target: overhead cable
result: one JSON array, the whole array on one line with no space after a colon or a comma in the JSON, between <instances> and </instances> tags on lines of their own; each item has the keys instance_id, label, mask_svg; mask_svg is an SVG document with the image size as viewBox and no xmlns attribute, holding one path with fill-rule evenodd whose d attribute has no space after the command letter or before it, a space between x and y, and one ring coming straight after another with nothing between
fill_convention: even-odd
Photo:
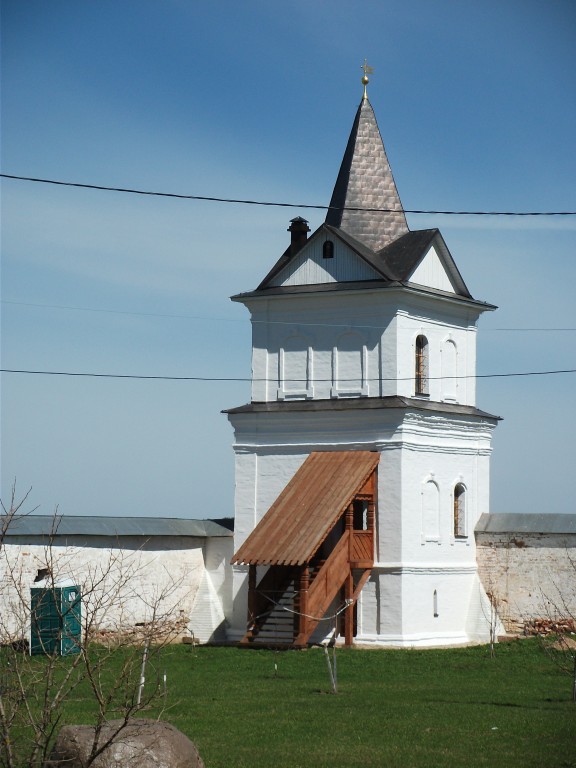
<instances>
[{"instance_id":1,"label":"overhead cable","mask_svg":"<svg viewBox=\"0 0 576 768\"><path fill-rule=\"evenodd\" d=\"M138 195L235 204L276 207L325 210L342 210L364 212L379 212L386 213L395 211L389 208L340 207L315 204L300 204L292 203L229 198L151 191L129 188L73 182L0 173L1 178L69 187L134 194ZM408 214L445 215L502 216L576 216L576 211L534 211L530 212L506 211L471 211L402 209Z\"/></svg>"},{"instance_id":2,"label":"overhead cable","mask_svg":"<svg viewBox=\"0 0 576 768\"><path fill-rule=\"evenodd\" d=\"M0 303L10 305L63 310L135 316L190 320L208 322L229 322L245 324L243 319L166 313L139 312L123 310L74 306L15 301L4 299ZM260 324L315 327L320 327L376 329L382 330L382 325L361 324L353 322L337 323L304 322L304 321L261 320L251 319L252 324ZM501 327L499 328L482 328L482 333L491 332L572 332L576 331L576 327L537 327L527 328Z\"/></svg>"},{"instance_id":3,"label":"overhead cable","mask_svg":"<svg viewBox=\"0 0 576 768\"><path fill-rule=\"evenodd\" d=\"M1 373L60 376L98 378L148 380L187 381L210 382L243 382L276 383L279 379L240 377L211 377L189 376L145 375L98 373L59 371L47 371L20 369L0 369ZM482 374L455 376L450 376L449 379L477 379L539 376L576 373L576 369L501 373L493 374ZM396 382L413 380L414 377L380 377L376 378L367 378L366 381ZM303 383L304 379L283 379L284 382L295 383ZM333 379L313 379L317 383L330 383ZM428 376L428 381L437 380L444 378ZM357 381L357 377L353 379L340 379L341 382L352 381Z\"/></svg>"}]
</instances>

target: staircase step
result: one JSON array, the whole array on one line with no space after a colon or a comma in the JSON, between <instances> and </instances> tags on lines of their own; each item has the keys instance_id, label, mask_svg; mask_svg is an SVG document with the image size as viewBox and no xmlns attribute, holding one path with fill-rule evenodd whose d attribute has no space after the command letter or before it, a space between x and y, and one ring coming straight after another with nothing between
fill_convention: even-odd
<instances>
[{"instance_id":1,"label":"staircase step","mask_svg":"<svg viewBox=\"0 0 576 768\"><path fill-rule=\"evenodd\" d=\"M262 594L267 596L270 602L269 609L266 614L261 616L252 631L246 635L242 644L273 647L277 646L288 647L292 645L295 635L293 610L294 606L295 591L293 582L290 582L283 592L271 591Z\"/></svg>"}]
</instances>

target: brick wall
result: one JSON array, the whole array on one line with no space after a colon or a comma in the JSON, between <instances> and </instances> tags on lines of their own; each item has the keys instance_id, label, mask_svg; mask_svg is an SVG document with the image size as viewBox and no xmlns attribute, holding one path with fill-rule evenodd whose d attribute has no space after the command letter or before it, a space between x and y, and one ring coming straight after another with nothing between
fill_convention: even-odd
<instances>
[{"instance_id":1,"label":"brick wall","mask_svg":"<svg viewBox=\"0 0 576 768\"><path fill-rule=\"evenodd\" d=\"M478 572L487 593L493 595L502 621L508 632L523 631L525 623L536 618L551 618L576 617L576 534L526 533L496 533L476 532Z\"/></svg>"}]
</instances>

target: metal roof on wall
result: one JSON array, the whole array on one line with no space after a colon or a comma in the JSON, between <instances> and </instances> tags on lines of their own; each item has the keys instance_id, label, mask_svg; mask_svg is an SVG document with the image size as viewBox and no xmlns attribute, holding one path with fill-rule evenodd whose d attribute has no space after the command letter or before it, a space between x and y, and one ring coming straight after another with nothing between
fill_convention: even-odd
<instances>
[{"instance_id":1,"label":"metal roof on wall","mask_svg":"<svg viewBox=\"0 0 576 768\"><path fill-rule=\"evenodd\" d=\"M364 485L378 465L380 453L367 451L312 452L232 559L233 563L253 564L300 565L308 561L329 533L344 510Z\"/></svg>"},{"instance_id":2,"label":"metal roof on wall","mask_svg":"<svg viewBox=\"0 0 576 768\"><path fill-rule=\"evenodd\" d=\"M498 420L502 418L470 406L452 403L432 401L425 399L393 395L394 396L333 399L302 400L253 402L223 411L228 414L247 413L282 413L300 411L312 412L329 411L340 411L390 409L419 410L466 416L478 417L493 420Z\"/></svg>"},{"instance_id":3,"label":"metal roof on wall","mask_svg":"<svg viewBox=\"0 0 576 768\"><path fill-rule=\"evenodd\" d=\"M480 518L474 531L484 533L543 533L576 534L576 514L538 513L483 513Z\"/></svg>"},{"instance_id":4,"label":"metal roof on wall","mask_svg":"<svg viewBox=\"0 0 576 768\"><path fill-rule=\"evenodd\" d=\"M140 517L84 516L18 515L11 520L6 533L6 537L38 536L43 537L58 536L139 536L146 537L157 536L206 537L232 537L232 519L224 519L220 521L191 519Z\"/></svg>"}]
</instances>

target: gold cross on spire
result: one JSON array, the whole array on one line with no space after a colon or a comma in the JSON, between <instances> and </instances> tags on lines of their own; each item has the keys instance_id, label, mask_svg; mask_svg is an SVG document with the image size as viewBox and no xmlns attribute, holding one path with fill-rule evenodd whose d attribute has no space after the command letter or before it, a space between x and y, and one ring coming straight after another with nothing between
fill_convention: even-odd
<instances>
[{"instance_id":1,"label":"gold cross on spire","mask_svg":"<svg viewBox=\"0 0 576 768\"><path fill-rule=\"evenodd\" d=\"M364 87L364 91L363 98L367 100L367 85L369 81L368 75L374 73L373 67L368 66L366 58L362 67L364 74L361 81Z\"/></svg>"}]
</instances>

